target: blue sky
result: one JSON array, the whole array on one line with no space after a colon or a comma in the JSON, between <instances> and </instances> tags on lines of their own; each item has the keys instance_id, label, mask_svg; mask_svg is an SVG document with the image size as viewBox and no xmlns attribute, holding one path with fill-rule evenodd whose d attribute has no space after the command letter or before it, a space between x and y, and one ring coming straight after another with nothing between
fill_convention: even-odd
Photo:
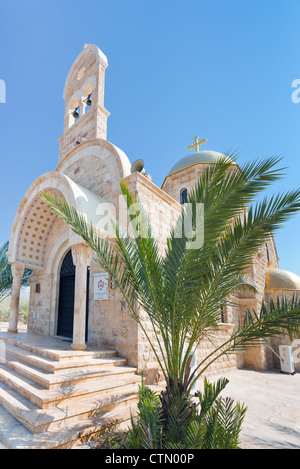
<instances>
[{"instance_id":1,"label":"blue sky","mask_svg":"<svg viewBox=\"0 0 300 469\"><path fill-rule=\"evenodd\" d=\"M284 156L283 166L288 166L285 179L277 183L272 190L277 192L300 187L300 105L292 102L292 82L300 77L300 2L271 0L183 0L91 0L87 2L80 0L0 0L0 78L6 82L6 104L0 104L0 137L1 177L0 194L1 244L8 239L15 214L25 192L37 177L56 168L58 161L58 137L62 134L64 109L63 88L69 69L85 43L96 43L108 57L109 67L106 72L105 107L112 113L108 120L108 140L120 147L132 161L138 158L144 159L147 172L152 175L154 183L160 186L166 174L176 161L186 155L195 135L208 140L203 148L224 152L230 149L239 149L241 162L276 155ZM281 268L291 270L300 275L300 253L299 246L300 212L281 229L276 238Z\"/></svg>"}]
</instances>

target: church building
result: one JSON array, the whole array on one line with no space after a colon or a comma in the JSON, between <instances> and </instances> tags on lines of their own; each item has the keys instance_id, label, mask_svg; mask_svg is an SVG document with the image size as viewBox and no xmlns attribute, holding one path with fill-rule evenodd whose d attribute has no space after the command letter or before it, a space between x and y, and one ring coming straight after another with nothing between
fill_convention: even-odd
<instances>
[{"instance_id":1,"label":"church building","mask_svg":"<svg viewBox=\"0 0 300 469\"><path fill-rule=\"evenodd\" d=\"M25 268L32 269L28 323L28 331L44 336L58 337L64 340L72 350L83 351L92 346L106 346L115 350L139 371L143 370L150 383L159 382L158 368L148 344L135 321L131 318L121 294L95 261L89 247L60 219L55 216L47 204L39 197L45 191L58 195L86 215L87 219L97 224L97 208L102 202L115 207L119 214L120 181L124 181L146 208L155 202L160 210L150 219L156 231L162 252L164 248L164 238L161 233L166 232L178 217L190 191L203 171L218 160L221 154L215 151L200 150L200 143L196 138L194 151L176 162L165 177L162 186L158 187L144 171L142 165L134 164L123 151L107 140L107 120L109 113L104 106L104 91L105 71L108 65L107 58L96 45L89 44L85 46L73 64L66 80L63 95L65 106L63 135L59 138L59 151L58 166L51 172L42 175L32 183L21 202L12 227L8 256L13 275L13 287L9 326L9 333L18 333L18 319L21 278ZM257 255L249 270L257 285L257 294L240 295L238 299L241 308L225 308L220 321L219 335L223 340L230 335L247 308L259 308L262 301L284 293L290 297L296 291L300 291L300 278L291 272L279 269L277 252L274 239L270 239ZM262 370L278 366L277 357L262 343L249 351L224 357L214 363L212 372L233 367L245 367ZM211 345L204 343L198 354L207 354ZM281 343L288 340L281 337Z\"/></svg>"}]
</instances>

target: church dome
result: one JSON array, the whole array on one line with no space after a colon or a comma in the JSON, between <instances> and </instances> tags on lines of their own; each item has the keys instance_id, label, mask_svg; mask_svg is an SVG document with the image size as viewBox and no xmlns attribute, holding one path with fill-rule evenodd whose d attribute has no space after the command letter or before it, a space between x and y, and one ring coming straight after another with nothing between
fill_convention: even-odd
<instances>
[{"instance_id":1,"label":"church dome","mask_svg":"<svg viewBox=\"0 0 300 469\"><path fill-rule=\"evenodd\" d=\"M202 150L204 151L199 151L188 155L179 160L171 169L168 174L169 175L177 172L199 163L216 163L221 158L226 158L231 159L227 157L223 154L215 151Z\"/></svg>"},{"instance_id":2,"label":"church dome","mask_svg":"<svg viewBox=\"0 0 300 469\"><path fill-rule=\"evenodd\" d=\"M266 289L269 290L275 289L286 290L300 290L300 277L292 272L284 270L278 268L274 268L267 271L266 278Z\"/></svg>"}]
</instances>

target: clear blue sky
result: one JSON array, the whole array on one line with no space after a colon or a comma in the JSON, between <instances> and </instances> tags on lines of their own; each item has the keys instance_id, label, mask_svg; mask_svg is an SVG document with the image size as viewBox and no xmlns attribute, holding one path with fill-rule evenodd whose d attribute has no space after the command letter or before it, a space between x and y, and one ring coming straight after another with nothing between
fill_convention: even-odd
<instances>
[{"instance_id":1,"label":"clear blue sky","mask_svg":"<svg viewBox=\"0 0 300 469\"><path fill-rule=\"evenodd\" d=\"M274 192L300 187L300 105L292 102L292 81L300 77L300 0L195 0L50 0L0 0L0 79L5 80L7 91L7 103L0 105L1 165L0 244L8 239L15 214L25 192L37 177L56 168L58 160L58 137L62 134L64 109L63 88L69 69L85 43L96 43L108 57L109 67L106 72L105 106L111 113L108 122L108 139L125 151L131 161L142 157L154 183L160 186L165 175L176 161L188 153L187 147L196 135L209 140L203 148L224 152L231 148L240 150L240 162L276 154L285 156L284 165L288 166L285 180L276 184ZM276 238L281 267L300 275L300 251L299 246L300 212L280 230Z\"/></svg>"}]
</instances>

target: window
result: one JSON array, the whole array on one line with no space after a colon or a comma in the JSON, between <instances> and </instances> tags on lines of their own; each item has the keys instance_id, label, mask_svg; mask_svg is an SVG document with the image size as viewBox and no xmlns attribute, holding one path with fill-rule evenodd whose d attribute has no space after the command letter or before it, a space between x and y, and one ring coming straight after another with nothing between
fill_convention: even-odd
<instances>
[{"instance_id":1,"label":"window","mask_svg":"<svg viewBox=\"0 0 300 469\"><path fill-rule=\"evenodd\" d=\"M180 204L184 204L187 203L187 197L188 193L186 188L182 188L184 189L181 189L180 194Z\"/></svg>"},{"instance_id":2,"label":"window","mask_svg":"<svg viewBox=\"0 0 300 469\"><path fill-rule=\"evenodd\" d=\"M225 323L224 313L224 309L222 305L221 308L221 322L224 323Z\"/></svg>"},{"instance_id":3,"label":"window","mask_svg":"<svg viewBox=\"0 0 300 469\"><path fill-rule=\"evenodd\" d=\"M266 242L266 250L267 258L268 262L270 262L270 258L268 245Z\"/></svg>"}]
</instances>

